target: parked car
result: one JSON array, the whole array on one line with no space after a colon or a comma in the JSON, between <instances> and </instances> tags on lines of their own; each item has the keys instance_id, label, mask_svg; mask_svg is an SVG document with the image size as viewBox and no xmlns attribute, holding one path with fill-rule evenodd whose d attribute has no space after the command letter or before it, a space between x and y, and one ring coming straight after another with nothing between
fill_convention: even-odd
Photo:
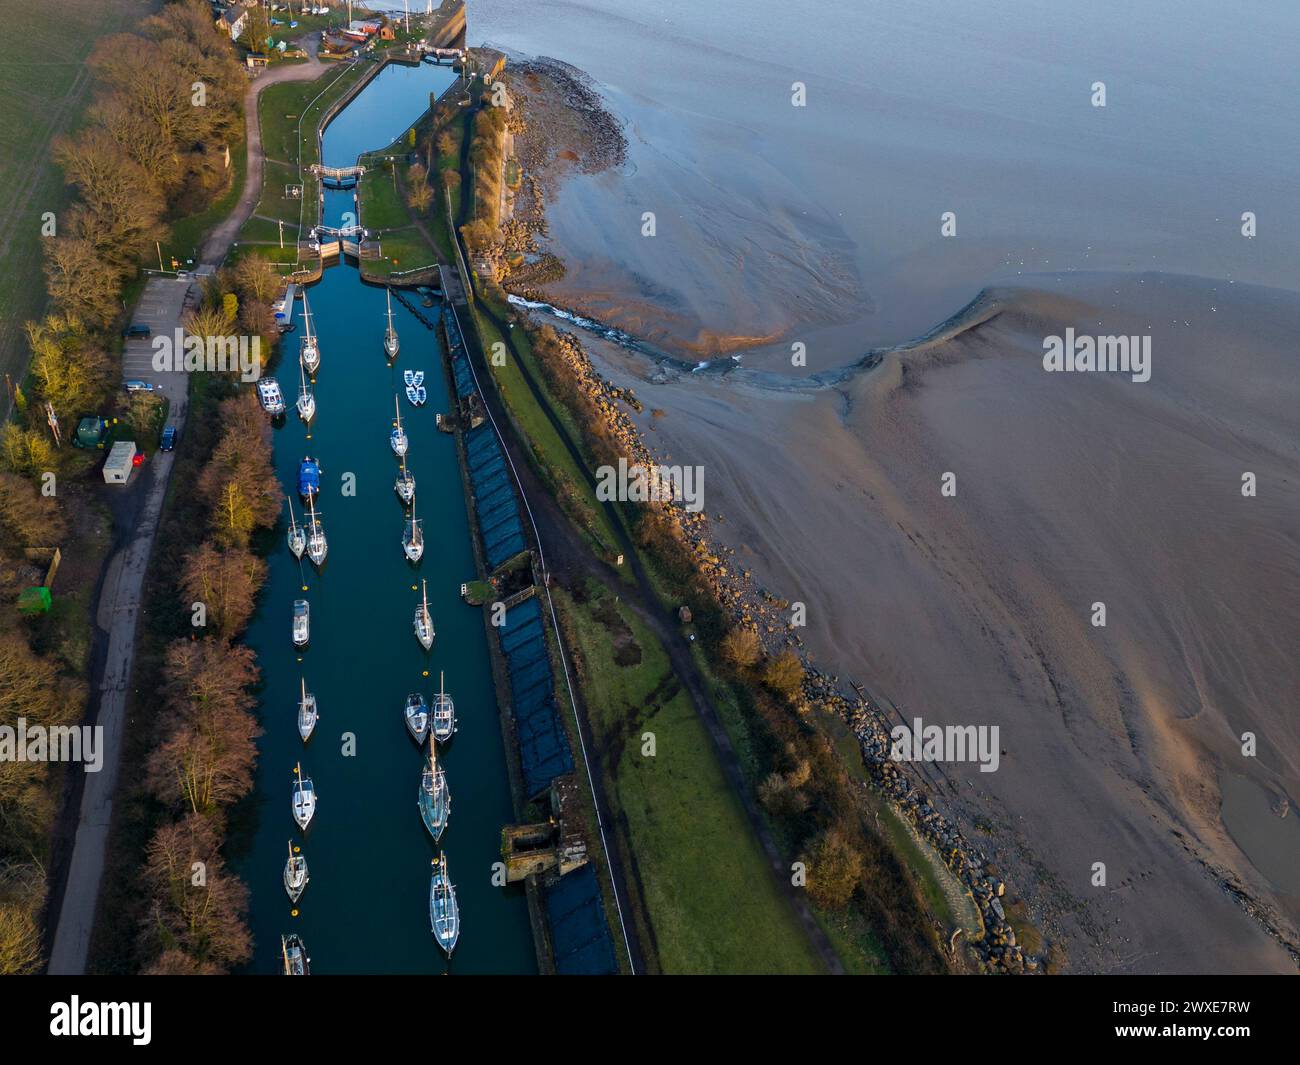
<instances>
[{"instance_id":1,"label":"parked car","mask_svg":"<svg viewBox=\"0 0 1300 1065\"><path fill-rule=\"evenodd\" d=\"M173 426L166 426L162 433L160 443L160 450L166 452L174 450L176 436L176 428Z\"/></svg>"},{"instance_id":2,"label":"parked car","mask_svg":"<svg viewBox=\"0 0 1300 1065\"><path fill-rule=\"evenodd\" d=\"M154 384L140 380L127 380L124 386L127 391L132 393L137 392L154 392Z\"/></svg>"},{"instance_id":3,"label":"parked car","mask_svg":"<svg viewBox=\"0 0 1300 1065\"><path fill-rule=\"evenodd\" d=\"M149 338L151 335L151 328L148 324L133 323L124 331L123 336L129 339L136 338Z\"/></svg>"}]
</instances>

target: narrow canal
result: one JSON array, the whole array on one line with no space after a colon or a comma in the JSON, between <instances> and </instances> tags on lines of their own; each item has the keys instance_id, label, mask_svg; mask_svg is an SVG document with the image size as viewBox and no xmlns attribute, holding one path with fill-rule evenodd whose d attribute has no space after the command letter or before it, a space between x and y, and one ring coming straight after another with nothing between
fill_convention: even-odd
<instances>
[{"instance_id":1,"label":"narrow canal","mask_svg":"<svg viewBox=\"0 0 1300 1065\"><path fill-rule=\"evenodd\" d=\"M454 440L435 429L435 412L450 410L438 338L393 301L402 350L390 369L384 358L385 292L361 282L354 263L332 265L307 293L322 354L315 387L317 413L308 433L292 408L298 391L297 350L303 327L287 338L276 371L290 411L275 433L275 466L283 489L301 515L296 472L305 454L319 459L323 471L319 513L328 539L328 559L319 575L307 560L295 561L281 535L269 560L269 577L247 641L257 652L262 671L260 762L247 851L238 865L251 890L250 923L257 943L250 972L279 972L281 934L297 931L308 947L313 973L532 973L536 964L523 889L492 886L492 864L499 860L500 828L513 819L502 738L481 614L460 602L459 585L476 574ZM450 786L452 813L442 843L460 904L461 937L449 965L432 937L428 914L430 861L438 852L418 816L417 791L426 754L417 749L403 725L405 695L421 690L431 704L442 671L456 706L459 731L438 753ZM393 143L455 77L449 69L389 66L325 129L323 162L351 166L360 153ZM399 466L388 441L397 395L410 442L407 464L417 480L416 515L423 519L426 548L420 565L408 564L402 552L403 508L393 489ZM298 761L317 786L318 810L304 834L290 816L294 768ZM302 845L311 878L295 917L281 880L290 841ZM411 633L421 578L425 578L437 638L427 655ZM306 747L295 730L300 677L318 698L320 722ZM307 598L311 611L311 645L299 655L291 644L291 609L296 598ZM402 371L423 369L429 402L417 410L405 400ZM337 226L353 207L352 192L327 193L324 221ZM345 483L355 478L355 495L344 495Z\"/></svg>"}]
</instances>

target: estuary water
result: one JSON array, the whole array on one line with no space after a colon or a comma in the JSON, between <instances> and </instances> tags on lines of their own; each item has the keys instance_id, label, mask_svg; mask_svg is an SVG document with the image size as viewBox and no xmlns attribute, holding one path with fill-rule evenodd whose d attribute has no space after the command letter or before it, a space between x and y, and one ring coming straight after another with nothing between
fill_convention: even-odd
<instances>
[{"instance_id":1,"label":"estuary water","mask_svg":"<svg viewBox=\"0 0 1300 1065\"><path fill-rule=\"evenodd\" d=\"M502 738L481 613L460 603L459 585L476 574L454 441L435 429L435 412L450 409L437 338L394 301L402 352L390 369L382 353L385 290L363 284L352 263L332 265L307 294L323 353L315 387L318 412L308 433L291 408L298 391L297 349L302 330L288 336L276 371L291 411L275 433L275 471L301 517L295 474L304 454L319 458L323 471L320 513L330 549L321 574L277 540L258 613L247 635L262 668L260 759L246 855L235 864L251 889L251 926L257 942L251 972L278 972L281 933L298 932L307 944L314 973L532 973L536 964L524 893L491 886L492 863L499 860L500 828L513 820ZM443 670L457 709L460 731L440 753L452 796L452 818L442 841L460 904L462 932L450 967L431 936L428 915L430 860L437 852L419 817L416 802L423 757L405 731L402 710L407 692L422 691L431 702ZM351 165L359 154L394 142L455 77L447 68L388 66L326 129L322 155L328 165ZM402 551L403 510L392 486L398 467L388 437L404 368L424 369L429 403L418 411L401 398L401 417L410 439L408 465L417 479L416 513L424 522L426 551L420 566L408 565ZM290 839L303 847L312 877L295 915L280 881ZM290 815L294 768L299 761L318 789L318 812L304 835ZM411 632L421 577L425 579L437 636L431 652L424 653ZM319 700L320 723L305 749L295 729L300 676ZM291 645L291 606L298 597L311 605L311 645L299 655ZM327 193L324 221L338 226L353 208L351 192ZM355 495L344 495L343 485L354 477Z\"/></svg>"},{"instance_id":2,"label":"estuary water","mask_svg":"<svg viewBox=\"0 0 1300 1065\"><path fill-rule=\"evenodd\" d=\"M1140 4L1018 0L992 6L957 0L908 0L881 6L853 0L635 3L630 0L477 0L470 13L469 38L521 55L551 55L589 73L628 135L627 165L616 171L570 177L548 211L553 245L570 272L548 297L691 357L740 348L790 369L790 342L807 343L807 372L824 370L873 347L922 335L988 286L1038 273L1154 270L1297 288L1293 255L1300 231L1292 190L1300 162L1300 118L1290 103L1300 91L1300 71L1289 53L1300 23L1295 5L1250 2L1227 9L1212 0L1153 0ZM642 237L642 213L656 214L656 236ZM1256 237L1242 235L1244 212L1256 215ZM940 233L944 212L955 214L955 236ZM795 82L805 86L804 106L792 105ZM1093 106L1097 82L1105 84L1105 106Z\"/></svg>"}]
</instances>

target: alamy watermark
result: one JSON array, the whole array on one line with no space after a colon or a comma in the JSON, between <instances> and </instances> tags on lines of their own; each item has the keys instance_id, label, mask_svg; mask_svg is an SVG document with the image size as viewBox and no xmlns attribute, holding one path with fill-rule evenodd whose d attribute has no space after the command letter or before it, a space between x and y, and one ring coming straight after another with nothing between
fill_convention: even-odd
<instances>
[{"instance_id":1,"label":"alamy watermark","mask_svg":"<svg viewBox=\"0 0 1300 1065\"><path fill-rule=\"evenodd\" d=\"M103 726L57 726L28 725L25 717L18 717L16 725L0 725L0 762L31 763L60 762L82 762L86 773L100 772L103 760Z\"/></svg>"},{"instance_id":2,"label":"alamy watermark","mask_svg":"<svg viewBox=\"0 0 1300 1065\"><path fill-rule=\"evenodd\" d=\"M1049 372L1112 372L1129 373L1134 382L1147 382L1151 375L1151 339L1150 335L1118 336L1076 336L1075 330L1071 327L1066 329L1064 337L1053 335L1044 338L1043 368Z\"/></svg>"},{"instance_id":3,"label":"alamy watermark","mask_svg":"<svg viewBox=\"0 0 1300 1065\"><path fill-rule=\"evenodd\" d=\"M200 371L230 373L238 372L242 381L249 383L256 381L261 375L260 336L201 336L188 334L178 326L171 337L165 334L154 337L152 341L153 353L152 365L155 372L196 372Z\"/></svg>"},{"instance_id":4,"label":"alamy watermark","mask_svg":"<svg viewBox=\"0 0 1300 1065\"><path fill-rule=\"evenodd\" d=\"M921 718L914 718L910 728L906 725L895 726L890 733L891 741L890 757L893 761L922 762L977 762L981 772L995 772L1000 762L999 726L953 725L925 725Z\"/></svg>"},{"instance_id":5,"label":"alamy watermark","mask_svg":"<svg viewBox=\"0 0 1300 1065\"><path fill-rule=\"evenodd\" d=\"M617 466L603 465L597 468L596 496L600 502L681 502L688 512L697 513L703 510L703 489L704 471L702 466L655 465L629 464L625 458L620 458Z\"/></svg>"}]
</instances>

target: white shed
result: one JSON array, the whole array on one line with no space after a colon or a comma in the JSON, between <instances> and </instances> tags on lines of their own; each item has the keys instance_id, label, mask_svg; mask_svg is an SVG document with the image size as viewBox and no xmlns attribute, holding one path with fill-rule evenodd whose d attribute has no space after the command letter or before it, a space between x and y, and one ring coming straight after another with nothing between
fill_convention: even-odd
<instances>
[{"instance_id":1,"label":"white shed","mask_svg":"<svg viewBox=\"0 0 1300 1065\"><path fill-rule=\"evenodd\" d=\"M136 446L133 441L117 441L113 445L103 467L103 475L105 483L114 484L125 484L129 479L133 469Z\"/></svg>"}]
</instances>

